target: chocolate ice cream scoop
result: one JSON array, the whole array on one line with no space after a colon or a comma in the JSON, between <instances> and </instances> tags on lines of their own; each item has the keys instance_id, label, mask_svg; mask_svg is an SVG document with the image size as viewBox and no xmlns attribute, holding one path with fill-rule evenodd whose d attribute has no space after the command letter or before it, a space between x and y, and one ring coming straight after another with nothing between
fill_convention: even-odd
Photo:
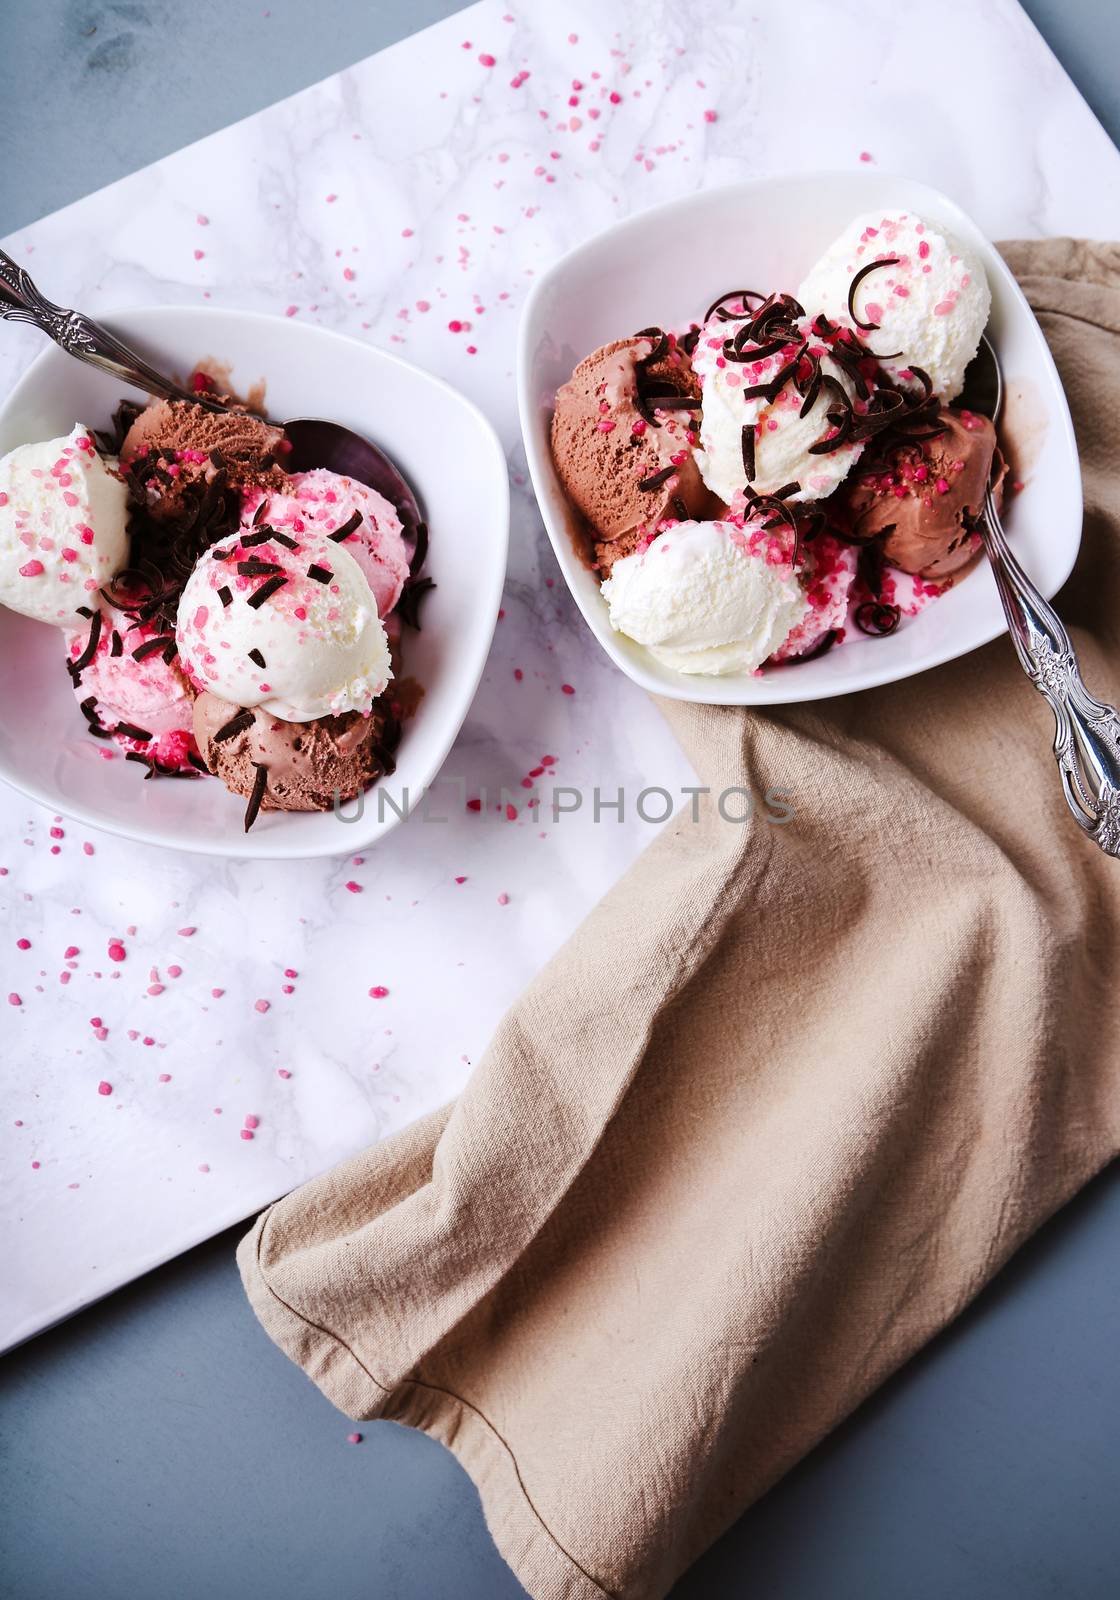
<instances>
[{"instance_id":1,"label":"chocolate ice cream scoop","mask_svg":"<svg viewBox=\"0 0 1120 1600\"><path fill-rule=\"evenodd\" d=\"M142 492L149 513L157 520L180 520L192 499L219 475L234 491L255 487L278 490L286 481L282 464L288 449L283 430L244 410L213 411L200 404L177 400L155 400L139 413L126 432L121 449L121 463L135 490Z\"/></svg>"},{"instance_id":2,"label":"chocolate ice cream scoop","mask_svg":"<svg viewBox=\"0 0 1120 1600\"><path fill-rule=\"evenodd\" d=\"M883 553L890 562L906 571L934 578L943 578L971 560L980 544L977 524L982 512L986 487L995 461L997 477L994 492L999 504L1004 465L997 451L995 429L990 420L974 412L942 408L937 415L943 432L925 441L892 445L869 470L858 470L832 503L835 520L862 541L884 534Z\"/></svg>"},{"instance_id":3,"label":"chocolate ice cream scoop","mask_svg":"<svg viewBox=\"0 0 1120 1600\"><path fill-rule=\"evenodd\" d=\"M393 714L379 702L368 716L355 712L300 723L283 721L260 709L243 709L206 691L197 696L194 707L194 735L204 761L232 792L249 798L246 827L250 827L258 810L323 811L331 809L337 793L340 802L353 799L379 777L393 770L393 756L400 728Z\"/></svg>"},{"instance_id":4,"label":"chocolate ice cream scoop","mask_svg":"<svg viewBox=\"0 0 1120 1600\"><path fill-rule=\"evenodd\" d=\"M632 552L663 518L700 519L716 515L717 503L703 483L693 455L700 404L700 385L688 357L672 337L656 331L607 344L583 360L557 394L551 439L556 470L568 498L584 519L599 567L608 572L614 561Z\"/></svg>"}]
</instances>

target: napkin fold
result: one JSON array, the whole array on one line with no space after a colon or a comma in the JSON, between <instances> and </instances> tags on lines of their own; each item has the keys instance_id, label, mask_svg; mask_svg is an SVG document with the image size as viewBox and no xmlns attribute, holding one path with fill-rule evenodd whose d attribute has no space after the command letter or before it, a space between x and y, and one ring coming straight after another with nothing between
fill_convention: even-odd
<instances>
[{"instance_id":1,"label":"napkin fold","mask_svg":"<svg viewBox=\"0 0 1120 1600\"><path fill-rule=\"evenodd\" d=\"M497 1546L535 1600L654 1600L748 1505L974 1297L1016 1248L1120 1149L1120 867L1087 842L1066 812L1050 748L1052 720L1004 638L935 672L841 700L769 710L662 705L709 794L670 824L512 1008L460 1098L265 1211L238 1252L246 1289L267 1332L348 1416L394 1418L443 1440L475 1478ZM1056 240L1003 247L1053 347L1078 428L1087 509L1082 555L1060 601L1092 690L1120 701L1116 629L1120 618L1120 246Z\"/></svg>"}]
</instances>

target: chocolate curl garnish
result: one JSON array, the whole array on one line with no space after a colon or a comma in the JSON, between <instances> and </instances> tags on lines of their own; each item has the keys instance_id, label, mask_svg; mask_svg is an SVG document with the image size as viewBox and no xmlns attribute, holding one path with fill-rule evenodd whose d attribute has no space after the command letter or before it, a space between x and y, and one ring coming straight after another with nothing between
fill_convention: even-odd
<instances>
[{"instance_id":1,"label":"chocolate curl garnish","mask_svg":"<svg viewBox=\"0 0 1120 1600\"><path fill-rule=\"evenodd\" d=\"M268 499L263 498L256 510L252 519L252 526L257 527L264 521L271 504Z\"/></svg>"},{"instance_id":2,"label":"chocolate curl garnish","mask_svg":"<svg viewBox=\"0 0 1120 1600\"><path fill-rule=\"evenodd\" d=\"M639 481L637 486L640 492L651 492L655 491L667 482L678 471L677 467L671 465Z\"/></svg>"},{"instance_id":3,"label":"chocolate curl garnish","mask_svg":"<svg viewBox=\"0 0 1120 1600\"><path fill-rule=\"evenodd\" d=\"M689 520L687 507L684 502L681 496L677 495L672 498L671 504L678 521L683 522Z\"/></svg>"},{"instance_id":4,"label":"chocolate curl garnish","mask_svg":"<svg viewBox=\"0 0 1120 1600\"><path fill-rule=\"evenodd\" d=\"M769 531L785 525L791 533L793 542L790 558L791 565L797 565L801 555L801 539L796 514L786 503L775 495L758 495L752 505L752 514L770 514L768 521L763 524L764 529Z\"/></svg>"},{"instance_id":5,"label":"chocolate curl garnish","mask_svg":"<svg viewBox=\"0 0 1120 1600\"><path fill-rule=\"evenodd\" d=\"M670 341L664 331L658 327L652 326L641 330L633 337L651 339L652 345L650 352L645 356L635 358L635 367L643 367L653 364L660 360L670 351Z\"/></svg>"},{"instance_id":6,"label":"chocolate curl garnish","mask_svg":"<svg viewBox=\"0 0 1120 1600\"><path fill-rule=\"evenodd\" d=\"M153 736L150 731L131 723L125 722L119 722L112 731L115 734L130 738L140 743L149 743Z\"/></svg>"},{"instance_id":7,"label":"chocolate curl garnish","mask_svg":"<svg viewBox=\"0 0 1120 1600\"><path fill-rule=\"evenodd\" d=\"M831 375L822 373L821 382L823 388L834 394L841 403L840 409L827 412L826 418L836 430L834 436L823 438L807 449L809 454L826 454L834 451L847 443L851 431L853 414L850 398L842 385Z\"/></svg>"},{"instance_id":8,"label":"chocolate curl garnish","mask_svg":"<svg viewBox=\"0 0 1120 1600\"><path fill-rule=\"evenodd\" d=\"M211 736L211 744L223 743L235 737L252 726L254 721L254 714L252 710L247 708L242 708Z\"/></svg>"},{"instance_id":9,"label":"chocolate curl garnish","mask_svg":"<svg viewBox=\"0 0 1120 1600\"><path fill-rule=\"evenodd\" d=\"M855 311L854 300L855 292L861 282L873 271L898 264L899 258L889 257L867 263L856 272L849 286L847 297L847 306L850 318L854 325L864 331L875 331L880 327L880 323L861 321Z\"/></svg>"},{"instance_id":10,"label":"chocolate curl garnish","mask_svg":"<svg viewBox=\"0 0 1120 1600\"><path fill-rule=\"evenodd\" d=\"M907 369L923 386L922 402L927 401L933 396L933 384L930 375L922 368L911 363Z\"/></svg>"},{"instance_id":11,"label":"chocolate curl garnish","mask_svg":"<svg viewBox=\"0 0 1120 1600\"><path fill-rule=\"evenodd\" d=\"M112 631L110 649L110 656L114 658L120 657L123 652L123 641L119 632L114 628Z\"/></svg>"},{"instance_id":12,"label":"chocolate curl garnish","mask_svg":"<svg viewBox=\"0 0 1120 1600\"><path fill-rule=\"evenodd\" d=\"M868 439L891 427L905 409L904 397L897 391L881 389L877 391L869 400L866 411L862 413L853 413L852 438L856 441Z\"/></svg>"},{"instance_id":13,"label":"chocolate curl garnish","mask_svg":"<svg viewBox=\"0 0 1120 1600\"><path fill-rule=\"evenodd\" d=\"M800 482L796 480L786 484L781 487L770 492L772 498L779 500L784 500L793 494L799 491L801 487Z\"/></svg>"},{"instance_id":14,"label":"chocolate curl garnish","mask_svg":"<svg viewBox=\"0 0 1120 1600\"><path fill-rule=\"evenodd\" d=\"M289 578L282 572L270 577L249 596L246 603L250 608L259 609L270 597L287 584Z\"/></svg>"},{"instance_id":15,"label":"chocolate curl garnish","mask_svg":"<svg viewBox=\"0 0 1120 1600\"><path fill-rule=\"evenodd\" d=\"M680 338L678 342L680 348L691 358L695 351L702 329L694 323L685 335Z\"/></svg>"},{"instance_id":16,"label":"chocolate curl garnish","mask_svg":"<svg viewBox=\"0 0 1120 1600\"><path fill-rule=\"evenodd\" d=\"M238 561L236 569L240 575L247 576L269 576L282 572L283 568L280 564L259 559L253 559L245 561Z\"/></svg>"},{"instance_id":17,"label":"chocolate curl garnish","mask_svg":"<svg viewBox=\"0 0 1120 1600\"><path fill-rule=\"evenodd\" d=\"M742 457L745 475L748 483L752 481L756 474L756 437L754 425L749 423L742 426L741 439L741 445Z\"/></svg>"},{"instance_id":18,"label":"chocolate curl garnish","mask_svg":"<svg viewBox=\"0 0 1120 1600\"><path fill-rule=\"evenodd\" d=\"M899 624L901 616L900 608L895 604L874 600L865 602L858 606L854 613L854 619L859 630L868 635L878 637L885 636L895 631Z\"/></svg>"},{"instance_id":19,"label":"chocolate curl garnish","mask_svg":"<svg viewBox=\"0 0 1120 1600\"><path fill-rule=\"evenodd\" d=\"M331 542L340 543L347 539L361 526L363 518L361 511L355 510L343 525L326 536Z\"/></svg>"},{"instance_id":20,"label":"chocolate curl garnish","mask_svg":"<svg viewBox=\"0 0 1120 1600\"><path fill-rule=\"evenodd\" d=\"M837 641L838 635L838 629L829 629L812 649L792 659L789 663L794 665L811 661L820 657L827 653Z\"/></svg>"},{"instance_id":21,"label":"chocolate curl garnish","mask_svg":"<svg viewBox=\"0 0 1120 1600\"><path fill-rule=\"evenodd\" d=\"M410 576L416 576L421 571L427 556L429 545L429 530L425 521L419 521L416 525L415 535L416 543L409 565Z\"/></svg>"},{"instance_id":22,"label":"chocolate curl garnish","mask_svg":"<svg viewBox=\"0 0 1120 1600\"><path fill-rule=\"evenodd\" d=\"M266 669L266 661L260 650L255 647L248 652L248 658L254 662L260 669Z\"/></svg>"},{"instance_id":23,"label":"chocolate curl garnish","mask_svg":"<svg viewBox=\"0 0 1120 1600\"><path fill-rule=\"evenodd\" d=\"M194 752L190 751L187 758L193 767L199 772L203 774L209 775L210 770L200 756Z\"/></svg>"},{"instance_id":24,"label":"chocolate curl garnish","mask_svg":"<svg viewBox=\"0 0 1120 1600\"><path fill-rule=\"evenodd\" d=\"M80 655L72 664L74 676L80 674L92 661L97 651L102 629L102 615L99 609L93 613L86 645Z\"/></svg>"},{"instance_id":25,"label":"chocolate curl garnish","mask_svg":"<svg viewBox=\"0 0 1120 1600\"><path fill-rule=\"evenodd\" d=\"M406 580L396 607L396 610L402 621L417 631L421 631L421 624L419 618L419 608L426 595L436 587L433 578L422 576L415 576Z\"/></svg>"},{"instance_id":26,"label":"chocolate curl garnish","mask_svg":"<svg viewBox=\"0 0 1120 1600\"><path fill-rule=\"evenodd\" d=\"M861 549L858 561L858 576L874 600L879 601L881 597L884 563L883 545L877 541L870 541Z\"/></svg>"},{"instance_id":27,"label":"chocolate curl garnish","mask_svg":"<svg viewBox=\"0 0 1120 1600\"><path fill-rule=\"evenodd\" d=\"M650 399L648 403L653 410L700 410L703 402L698 398L675 395L673 396L659 396Z\"/></svg>"},{"instance_id":28,"label":"chocolate curl garnish","mask_svg":"<svg viewBox=\"0 0 1120 1600\"><path fill-rule=\"evenodd\" d=\"M738 301L741 307L746 308L751 301L764 302L766 297L756 291L748 289L737 289L723 293L710 305L703 318L703 323L707 324L714 316L722 320L737 320L744 314L743 310L732 311L727 308L728 302Z\"/></svg>"},{"instance_id":29,"label":"chocolate curl garnish","mask_svg":"<svg viewBox=\"0 0 1120 1600\"><path fill-rule=\"evenodd\" d=\"M267 543L277 537L276 532L272 527L266 524L258 525L254 523L257 531L244 534L240 537L239 542L242 548L252 548Z\"/></svg>"},{"instance_id":30,"label":"chocolate curl garnish","mask_svg":"<svg viewBox=\"0 0 1120 1600\"><path fill-rule=\"evenodd\" d=\"M831 347L830 353L833 360L846 374L851 380L859 399L867 400L872 392L861 369L860 363L863 358L856 348L848 348L840 340Z\"/></svg>"},{"instance_id":31,"label":"chocolate curl garnish","mask_svg":"<svg viewBox=\"0 0 1120 1600\"><path fill-rule=\"evenodd\" d=\"M255 766L255 776L252 790L249 797L244 818L244 829L246 833L250 830L258 816L267 785L268 775L268 767L258 762Z\"/></svg>"},{"instance_id":32,"label":"chocolate curl garnish","mask_svg":"<svg viewBox=\"0 0 1120 1600\"><path fill-rule=\"evenodd\" d=\"M111 737L109 730L102 725L96 710L96 697L91 695L81 702L79 708L87 724L87 731L96 738L106 739Z\"/></svg>"},{"instance_id":33,"label":"chocolate curl garnish","mask_svg":"<svg viewBox=\"0 0 1120 1600\"><path fill-rule=\"evenodd\" d=\"M131 652L134 660L141 661L156 653L164 653L165 660L169 659L167 652L170 650L171 656L175 654L176 646L175 634L164 634L152 638L142 643Z\"/></svg>"},{"instance_id":34,"label":"chocolate curl garnish","mask_svg":"<svg viewBox=\"0 0 1120 1600\"><path fill-rule=\"evenodd\" d=\"M271 540L290 550L298 550L300 546L298 540L279 530L271 529L270 532Z\"/></svg>"},{"instance_id":35,"label":"chocolate curl garnish","mask_svg":"<svg viewBox=\"0 0 1120 1600\"><path fill-rule=\"evenodd\" d=\"M322 583L329 583L332 579L334 575L330 569L325 568L318 564L313 563L308 567L306 575L316 581Z\"/></svg>"}]
</instances>

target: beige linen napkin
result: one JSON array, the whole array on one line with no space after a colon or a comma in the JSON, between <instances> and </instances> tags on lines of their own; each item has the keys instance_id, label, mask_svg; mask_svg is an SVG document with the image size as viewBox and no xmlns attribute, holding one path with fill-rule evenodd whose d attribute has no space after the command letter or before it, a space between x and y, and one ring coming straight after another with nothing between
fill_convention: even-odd
<instances>
[{"instance_id":1,"label":"beige linen napkin","mask_svg":"<svg viewBox=\"0 0 1120 1600\"><path fill-rule=\"evenodd\" d=\"M347 1415L402 1420L444 1441L474 1476L496 1544L535 1600L655 1597L760 1494L968 1302L1026 1238L1120 1148L1120 867L1089 844L1066 813L1050 748L1052 719L1003 639L936 672L851 698L765 712L667 703L663 708L706 786L789 792L793 821L724 822L710 803L670 825L513 1007L460 1099L266 1211L239 1251L246 1288L265 1329ZM1120 700L1116 630L1120 607L1120 247L1053 241L1006 248L1055 351L1079 430L1087 508L1083 554L1061 600L1092 688Z\"/></svg>"}]
</instances>

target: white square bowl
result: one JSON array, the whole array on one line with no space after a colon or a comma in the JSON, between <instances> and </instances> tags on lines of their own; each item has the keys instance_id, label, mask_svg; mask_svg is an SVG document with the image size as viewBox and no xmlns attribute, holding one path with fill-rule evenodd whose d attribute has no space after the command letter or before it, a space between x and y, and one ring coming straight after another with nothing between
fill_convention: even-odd
<instances>
[{"instance_id":1,"label":"white square bowl","mask_svg":"<svg viewBox=\"0 0 1120 1600\"><path fill-rule=\"evenodd\" d=\"M548 433L555 393L581 359L599 346L649 325L685 330L719 294L735 286L794 290L816 259L852 218L867 210L907 210L941 224L981 256L992 288L992 309L988 332L1000 356L1007 391L1030 395L1034 457L1024 489L1012 498L1005 522L1016 553L1044 596L1054 595L1071 572L1081 542L1082 504L1078 457L1067 402L1045 339L1018 285L995 249L957 204L923 183L872 171L765 179L694 194L627 219L567 254L537 281L522 314L518 358L518 398L529 469L549 536L569 588L593 633L618 667L650 692L700 703L765 705L821 699L901 679L974 650L1006 629L992 573L981 561L938 600L886 638L853 637L818 659L760 673L711 678L685 675L661 665L643 647L612 630L596 576L579 556L580 528L554 471Z\"/></svg>"},{"instance_id":2,"label":"white square bowl","mask_svg":"<svg viewBox=\"0 0 1120 1600\"><path fill-rule=\"evenodd\" d=\"M0 607L0 778L57 812L125 837L211 855L289 859L330 855L368 848L396 824L405 799L414 807L438 771L467 715L489 650L505 577L509 512L505 454L491 425L473 405L444 382L371 345L305 324L252 313L203 308L145 308L106 317L115 331L160 369L186 375L196 363L220 362L236 392L246 393L263 379L271 417L322 416L346 424L386 449L416 491L432 532L427 572L437 584L424 603L422 633L405 629L403 674L418 680L425 692L414 717L406 721L394 776L383 781L395 804L377 805L377 785L367 796L362 820L342 823L331 813L262 812L249 834L243 831L244 802L215 779L145 781L137 765L101 757L102 744L88 737L68 681L61 631ZM29 368L0 408L0 454L26 442L67 434L76 422L104 429L122 395L135 392L50 346Z\"/></svg>"}]
</instances>

